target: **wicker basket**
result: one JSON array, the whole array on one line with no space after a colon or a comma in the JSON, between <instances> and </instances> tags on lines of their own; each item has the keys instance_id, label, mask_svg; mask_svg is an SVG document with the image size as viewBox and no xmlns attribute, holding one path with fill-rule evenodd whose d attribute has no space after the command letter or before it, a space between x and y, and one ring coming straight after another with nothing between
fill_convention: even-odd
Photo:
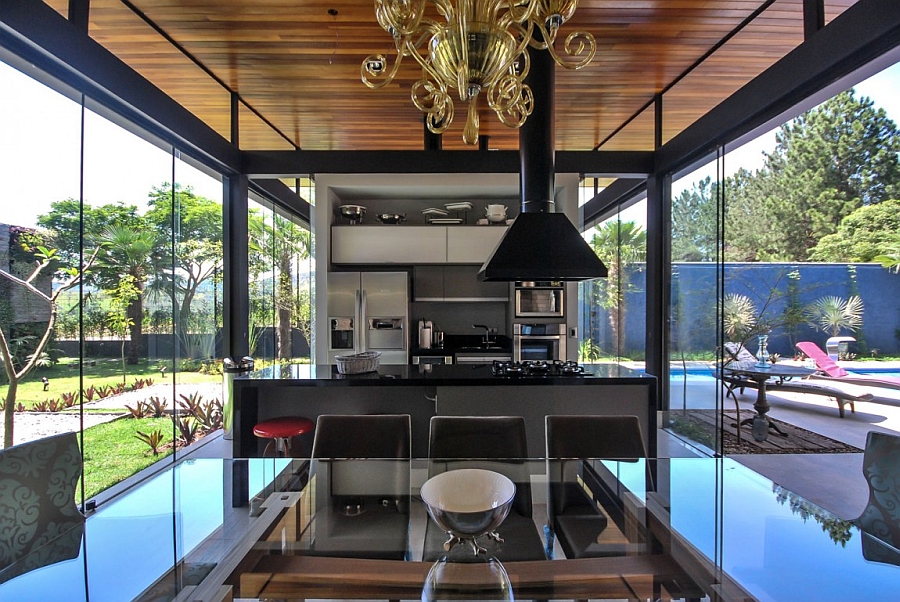
<instances>
[{"instance_id":1,"label":"wicker basket","mask_svg":"<svg viewBox=\"0 0 900 602\"><path fill-rule=\"evenodd\" d=\"M360 374L375 371L379 367L381 352L377 352L369 351L347 356L335 356L338 372L341 374Z\"/></svg>"}]
</instances>

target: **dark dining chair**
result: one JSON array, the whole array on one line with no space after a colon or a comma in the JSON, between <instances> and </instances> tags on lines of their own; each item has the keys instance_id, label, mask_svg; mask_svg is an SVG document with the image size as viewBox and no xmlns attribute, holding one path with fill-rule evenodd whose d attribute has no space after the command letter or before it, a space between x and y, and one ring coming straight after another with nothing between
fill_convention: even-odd
<instances>
[{"instance_id":1,"label":"dark dining chair","mask_svg":"<svg viewBox=\"0 0 900 602\"><path fill-rule=\"evenodd\" d=\"M524 418L519 416L481 417L436 416L431 418L429 440L429 477L458 468L482 468L492 470L508 477L516 485L516 492L509 514L496 530L504 541L498 542L483 537L478 542L487 549L487 554L501 561L546 560L542 538L533 519L532 496L529 471L527 465L527 444ZM429 519L427 526L423 555L423 561L435 561L446 555L454 561L475 560L471 548L459 544L446 553L443 547L448 535Z\"/></svg>"},{"instance_id":2,"label":"dark dining chair","mask_svg":"<svg viewBox=\"0 0 900 602\"><path fill-rule=\"evenodd\" d=\"M869 488L869 499L865 509L855 522L862 532L862 549L865 559L889 564L900 565L900 436L880 432L870 431L867 436L862 469Z\"/></svg>"},{"instance_id":3,"label":"dark dining chair","mask_svg":"<svg viewBox=\"0 0 900 602\"><path fill-rule=\"evenodd\" d=\"M556 538L567 558L578 558L623 555L627 545L619 538L608 538L606 542L602 536L613 518L604 513L598 506L599 487L584 486L583 459L587 458L630 459L646 458L647 454L639 420L636 416L559 416L548 415L545 420L548 472L548 499L547 504L549 535Z\"/></svg>"},{"instance_id":4,"label":"dark dining chair","mask_svg":"<svg viewBox=\"0 0 900 602\"><path fill-rule=\"evenodd\" d=\"M316 526L315 539L309 550L309 554L344 557L403 560L409 558L409 505L411 438L411 423L409 414L397 415L320 415L317 420L312 452L314 474L316 478Z\"/></svg>"}]
</instances>

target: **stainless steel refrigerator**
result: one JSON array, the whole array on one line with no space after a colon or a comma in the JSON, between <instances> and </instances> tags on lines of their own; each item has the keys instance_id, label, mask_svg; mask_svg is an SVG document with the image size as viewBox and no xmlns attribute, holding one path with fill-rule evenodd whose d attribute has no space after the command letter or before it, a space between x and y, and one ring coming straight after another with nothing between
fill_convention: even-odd
<instances>
[{"instance_id":1,"label":"stainless steel refrigerator","mask_svg":"<svg viewBox=\"0 0 900 602\"><path fill-rule=\"evenodd\" d=\"M408 274L404 272L330 272L327 277L329 363L335 363L334 355L346 355L367 351L381 351L381 364L408 364Z\"/></svg>"}]
</instances>

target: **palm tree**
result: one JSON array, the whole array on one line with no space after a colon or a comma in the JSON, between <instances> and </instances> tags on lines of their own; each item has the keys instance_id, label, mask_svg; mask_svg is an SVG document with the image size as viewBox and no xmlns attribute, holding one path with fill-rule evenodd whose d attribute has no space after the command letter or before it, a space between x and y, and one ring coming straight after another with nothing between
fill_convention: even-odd
<instances>
[{"instance_id":1,"label":"palm tree","mask_svg":"<svg viewBox=\"0 0 900 602\"><path fill-rule=\"evenodd\" d=\"M596 227L591 239L590 244L599 258L607 265L608 275L605 285L605 292L601 294L600 305L609 311L609 317L615 354L620 357L625 351L625 293L630 290L629 272L626 268L629 264L644 261L646 254L646 232L633 221L622 222L616 219Z\"/></svg>"},{"instance_id":2,"label":"palm tree","mask_svg":"<svg viewBox=\"0 0 900 602\"><path fill-rule=\"evenodd\" d=\"M126 359L127 363L132 365L137 364L140 356L141 348L143 313L143 293L150 270L150 260L155 245L156 237L153 231L149 229L142 230L128 225L114 224L105 229L97 241L103 248L98 265L98 279L105 289L115 289L122 278L127 276L131 278L137 293L126 308L130 340L127 348Z\"/></svg>"},{"instance_id":3,"label":"palm tree","mask_svg":"<svg viewBox=\"0 0 900 602\"><path fill-rule=\"evenodd\" d=\"M830 336L834 337L839 335L843 328L853 332L857 331L862 325L862 317L864 309L863 302L859 296L855 295L846 300L836 296L826 296L819 299L805 311L807 322L814 328L828 332Z\"/></svg>"}]
</instances>

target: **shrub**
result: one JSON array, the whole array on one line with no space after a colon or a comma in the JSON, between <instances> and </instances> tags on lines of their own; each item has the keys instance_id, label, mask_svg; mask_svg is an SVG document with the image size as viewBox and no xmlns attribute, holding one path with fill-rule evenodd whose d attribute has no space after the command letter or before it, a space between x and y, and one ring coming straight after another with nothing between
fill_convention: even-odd
<instances>
[{"instance_id":1,"label":"shrub","mask_svg":"<svg viewBox=\"0 0 900 602\"><path fill-rule=\"evenodd\" d=\"M158 455L160 446L164 438L161 430L157 429L148 434L137 430L135 437L149 445L154 456Z\"/></svg>"}]
</instances>

